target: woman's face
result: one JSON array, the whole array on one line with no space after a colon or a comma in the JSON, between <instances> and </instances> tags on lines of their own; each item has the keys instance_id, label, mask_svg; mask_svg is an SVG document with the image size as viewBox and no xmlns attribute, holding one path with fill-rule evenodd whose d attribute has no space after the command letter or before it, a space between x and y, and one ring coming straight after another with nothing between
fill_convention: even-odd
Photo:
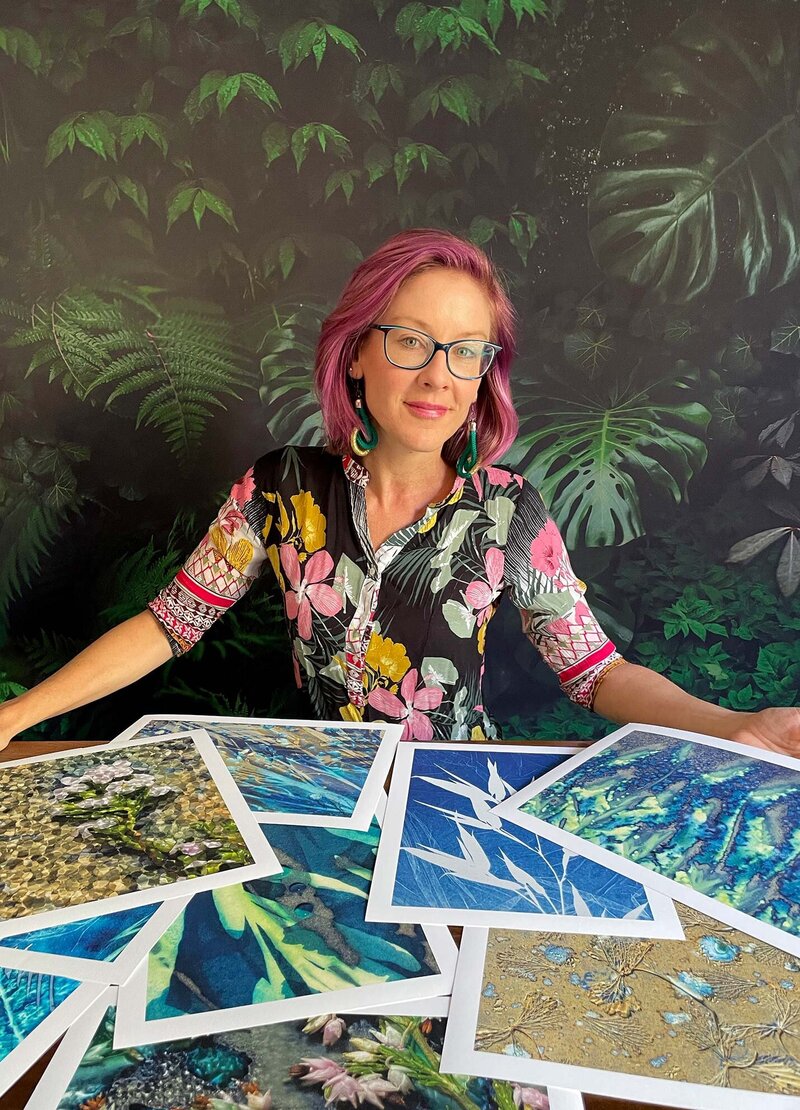
<instances>
[{"instance_id":1,"label":"woman's face","mask_svg":"<svg viewBox=\"0 0 800 1110\"><path fill-rule=\"evenodd\" d=\"M417 371L395 367L384 355L384 333L370 329L352 363L352 377L362 379L367 408L378 430L380 446L417 453L439 455L444 444L466 421L470 407L477 397L480 381L455 378L448 370L444 351L438 350L428 365ZM407 326L426 333L442 343L468 338L491 341L491 314L488 298L478 282L462 272L437 267L416 274L407 280L395 295L388 308L375 323Z\"/></svg>"}]
</instances>

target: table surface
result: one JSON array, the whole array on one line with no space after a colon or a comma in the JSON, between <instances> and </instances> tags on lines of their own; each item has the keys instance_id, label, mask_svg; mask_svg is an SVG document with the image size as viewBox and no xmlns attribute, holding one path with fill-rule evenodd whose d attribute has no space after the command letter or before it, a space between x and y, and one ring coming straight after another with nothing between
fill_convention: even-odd
<instances>
[{"instance_id":1,"label":"table surface","mask_svg":"<svg viewBox=\"0 0 800 1110\"><path fill-rule=\"evenodd\" d=\"M2 1097L2 1110L23 1110L53 1053L56 1046L53 1047ZM88 746L92 742L84 741L72 742L68 741L50 742L13 742L4 750L0 752L0 762L18 759ZM611 1099L592 1095L583 1095L586 1110L662 1110L667 1109L637 1101ZM620 1074L620 1089L624 1095L625 1077ZM456 938L460 939L460 929L453 931ZM275 1110L281 1110L280 1105Z\"/></svg>"}]
</instances>

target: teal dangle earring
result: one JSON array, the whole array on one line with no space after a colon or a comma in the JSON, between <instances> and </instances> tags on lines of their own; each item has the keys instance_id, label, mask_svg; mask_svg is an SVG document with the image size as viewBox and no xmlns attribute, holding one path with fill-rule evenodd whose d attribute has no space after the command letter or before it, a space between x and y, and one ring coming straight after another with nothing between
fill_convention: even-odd
<instances>
[{"instance_id":1,"label":"teal dangle earring","mask_svg":"<svg viewBox=\"0 0 800 1110\"><path fill-rule=\"evenodd\" d=\"M475 405L471 407L469 420L467 440L465 446L456 463L456 473L462 478L467 479L471 478L479 463L477 436L477 426Z\"/></svg>"},{"instance_id":2,"label":"teal dangle earring","mask_svg":"<svg viewBox=\"0 0 800 1110\"><path fill-rule=\"evenodd\" d=\"M361 457L365 456L378 445L378 435L365 404L360 380L356 378L356 395L354 403L356 414L363 424L364 432L357 423L350 436L350 445L354 454Z\"/></svg>"}]
</instances>

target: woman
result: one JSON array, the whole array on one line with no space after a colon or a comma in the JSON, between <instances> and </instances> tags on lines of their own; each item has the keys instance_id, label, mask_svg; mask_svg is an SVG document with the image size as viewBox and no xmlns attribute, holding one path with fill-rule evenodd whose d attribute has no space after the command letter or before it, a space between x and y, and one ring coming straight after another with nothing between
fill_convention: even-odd
<instances>
[{"instance_id":1,"label":"woman","mask_svg":"<svg viewBox=\"0 0 800 1110\"><path fill-rule=\"evenodd\" d=\"M207 628L246 592L268 561L283 593L297 683L307 691L314 715L322 719L401 721L407 738L482 739L498 735L483 705L481 687L486 627L503 592L519 607L525 631L572 699L619 723L633 721L688 729L776 750L800 751L800 710L784 707L743 714L703 702L649 669L624 661L603 633L583 597L586 586L574 576L559 534L535 489L520 476L495 464L518 430L509 390L509 368L514 352L512 307L486 254L466 241L437 229L414 229L395 235L357 267L321 332L316 359L316 387L328 436L328 449L286 448L264 455L237 483L199 547L144 612L113 629L40 685L0 707L0 747L26 727L110 693L191 648Z\"/></svg>"}]
</instances>

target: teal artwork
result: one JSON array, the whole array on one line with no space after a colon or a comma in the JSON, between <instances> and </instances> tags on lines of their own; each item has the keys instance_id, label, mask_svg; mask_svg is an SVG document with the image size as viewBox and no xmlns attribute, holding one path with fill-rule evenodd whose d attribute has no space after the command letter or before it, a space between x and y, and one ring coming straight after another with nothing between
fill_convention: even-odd
<instances>
[{"instance_id":1,"label":"teal artwork","mask_svg":"<svg viewBox=\"0 0 800 1110\"><path fill-rule=\"evenodd\" d=\"M735 745L698 742L680 735L632 729L598 751L545 784L520 806L519 814L528 814L617 857L681 885L710 901L709 912L724 912L725 906L794 937L800 936L800 763L787 759L751 756Z\"/></svg>"},{"instance_id":2,"label":"teal artwork","mask_svg":"<svg viewBox=\"0 0 800 1110\"><path fill-rule=\"evenodd\" d=\"M80 985L77 981L62 977L38 974L0 967L0 1069L4 1060Z\"/></svg>"},{"instance_id":3,"label":"teal artwork","mask_svg":"<svg viewBox=\"0 0 800 1110\"><path fill-rule=\"evenodd\" d=\"M447 993L452 980L440 974L440 964L421 926L366 922L364 916L379 835L377 821L366 831L287 826L270 827L270 842L285 870L279 875L196 895L152 950L149 959L120 990L116 1046L239 1027L259 1021L275 1021L312 1014L320 1004L319 994L326 992L325 1005L351 1008ZM441 926L447 945L446 954L456 949ZM392 994L392 983L402 989Z\"/></svg>"},{"instance_id":4,"label":"teal artwork","mask_svg":"<svg viewBox=\"0 0 800 1110\"><path fill-rule=\"evenodd\" d=\"M0 959L3 955L2 948L30 951L60 957L72 957L102 961L114 960L160 908L156 903L123 910L113 913L65 923L4 938L0 947Z\"/></svg>"}]
</instances>

